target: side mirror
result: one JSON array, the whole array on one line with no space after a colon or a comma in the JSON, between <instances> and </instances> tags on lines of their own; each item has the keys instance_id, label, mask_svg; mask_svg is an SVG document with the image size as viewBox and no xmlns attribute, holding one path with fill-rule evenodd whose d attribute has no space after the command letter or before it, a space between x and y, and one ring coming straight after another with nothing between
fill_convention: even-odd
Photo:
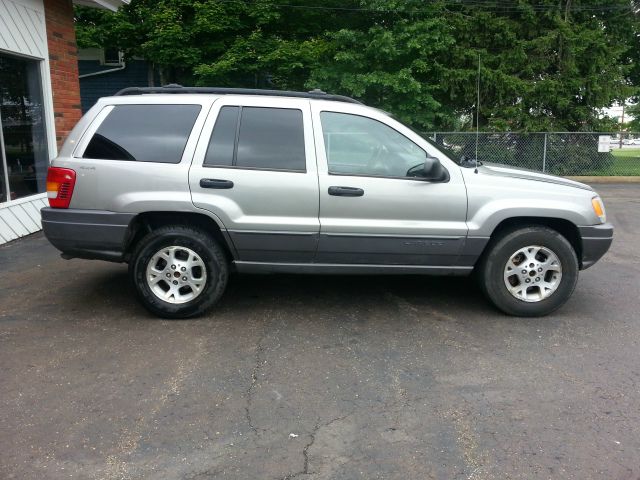
<instances>
[{"instance_id":1,"label":"side mirror","mask_svg":"<svg viewBox=\"0 0 640 480\"><path fill-rule=\"evenodd\" d=\"M436 182L447 181L449 177L448 173L442 165L437 158L433 157L427 155L424 165L423 170L421 177L427 180Z\"/></svg>"}]
</instances>

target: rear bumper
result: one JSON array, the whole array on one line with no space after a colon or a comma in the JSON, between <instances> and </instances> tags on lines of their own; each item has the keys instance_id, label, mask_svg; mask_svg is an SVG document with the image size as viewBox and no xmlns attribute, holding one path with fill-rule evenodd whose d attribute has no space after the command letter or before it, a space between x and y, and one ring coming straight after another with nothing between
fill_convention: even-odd
<instances>
[{"instance_id":1,"label":"rear bumper","mask_svg":"<svg viewBox=\"0 0 640 480\"><path fill-rule=\"evenodd\" d=\"M119 262L123 261L125 244L129 230L129 225L135 214L126 214L95 210L67 209L55 209L47 207L41 209L43 230L46 237L51 243L67 257L73 257L89 259L98 259Z\"/></svg>"},{"instance_id":2,"label":"rear bumper","mask_svg":"<svg viewBox=\"0 0 640 480\"><path fill-rule=\"evenodd\" d=\"M598 261L609 249L613 239L613 233L614 227L610 224L606 223L601 225L578 227L580 233L582 244L582 254L581 269L587 269Z\"/></svg>"}]
</instances>

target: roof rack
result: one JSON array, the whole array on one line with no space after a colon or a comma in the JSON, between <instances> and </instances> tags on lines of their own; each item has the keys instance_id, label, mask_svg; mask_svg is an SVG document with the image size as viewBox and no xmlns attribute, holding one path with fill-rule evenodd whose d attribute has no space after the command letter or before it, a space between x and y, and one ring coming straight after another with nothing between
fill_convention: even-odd
<instances>
[{"instance_id":1,"label":"roof rack","mask_svg":"<svg viewBox=\"0 0 640 480\"><path fill-rule=\"evenodd\" d=\"M170 84L160 87L127 87L117 92L115 96L151 94L207 94L230 95L260 95L286 97L307 98L337 101L349 103L362 104L362 103L350 97L339 95L329 94L319 89L315 89L308 92L287 91L260 89L230 88L222 87L187 87L177 84Z\"/></svg>"}]
</instances>

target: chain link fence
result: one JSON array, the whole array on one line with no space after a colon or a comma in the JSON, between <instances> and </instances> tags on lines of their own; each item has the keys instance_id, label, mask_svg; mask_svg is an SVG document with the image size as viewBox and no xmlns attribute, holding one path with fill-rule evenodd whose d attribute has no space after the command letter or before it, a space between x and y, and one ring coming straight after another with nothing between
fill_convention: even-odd
<instances>
[{"instance_id":1,"label":"chain link fence","mask_svg":"<svg viewBox=\"0 0 640 480\"><path fill-rule=\"evenodd\" d=\"M478 133L477 154L480 161L490 163L499 163L564 176L631 176L640 175L640 133L551 132L547 133L523 133L504 132L500 133ZM463 157L473 160L476 156L476 132L431 132L424 134L429 137L442 149L458 161Z\"/></svg>"}]
</instances>

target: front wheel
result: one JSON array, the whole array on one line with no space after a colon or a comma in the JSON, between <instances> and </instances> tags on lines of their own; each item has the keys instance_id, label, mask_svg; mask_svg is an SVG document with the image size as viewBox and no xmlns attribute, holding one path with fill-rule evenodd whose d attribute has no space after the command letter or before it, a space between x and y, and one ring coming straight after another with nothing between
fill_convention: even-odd
<instances>
[{"instance_id":1,"label":"front wheel","mask_svg":"<svg viewBox=\"0 0 640 480\"><path fill-rule=\"evenodd\" d=\"M130 275L140 300L147 309L160 317L176 319L193 317L202 313L217 302L225 290L228 276L228 263L222 250L213 238L200 230L184 226L167 226L151 232L139 242L129 265Z\"/></svg>"},{"instance_id":2,"label":"front wheel","mask_svg":"<svg viewBox=\"0 0 640 480\"><path fill-rule=\"evenodd\" d=\"M487 296L497 308L510 315L530 317L546 315L561 307L570 297L577 283L579 267L575 251L566 238L556 231L543 226L531 226L508 231L492 242L486 255L479 267L481 286Z\"/></svg>"}]
</instances>

